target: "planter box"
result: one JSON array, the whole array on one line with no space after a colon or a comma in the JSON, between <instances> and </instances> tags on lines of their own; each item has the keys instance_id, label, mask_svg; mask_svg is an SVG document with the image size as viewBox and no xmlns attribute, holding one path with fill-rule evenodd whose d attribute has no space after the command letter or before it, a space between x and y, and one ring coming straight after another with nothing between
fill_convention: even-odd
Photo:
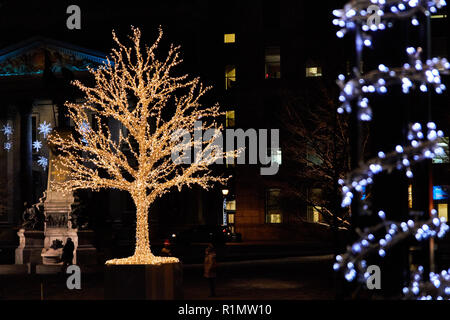
<instances>
[{"instance_id":1,"label":"planter box","mask_svg":"<svg viewBox=\"0 0 450 320\"><path fill-rule=\"evenodd\" d=\"M159 265L105 265L105 287L104 291L106 300L167 300L182 299L182 268L181 263L171 263Z\"/></svg>"}]
</instances>

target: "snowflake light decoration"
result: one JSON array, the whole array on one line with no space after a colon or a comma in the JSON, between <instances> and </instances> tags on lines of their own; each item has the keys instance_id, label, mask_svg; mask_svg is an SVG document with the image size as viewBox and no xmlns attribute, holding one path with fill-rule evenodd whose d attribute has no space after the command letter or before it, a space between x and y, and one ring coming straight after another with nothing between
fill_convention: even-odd
<instances>
[{"instance_id":1,"label":"snowflake light decoration","mask_svg":"<svg viewBox=\"0 0 450 320\"><path fill-rule=\"evenodd\" d=\"M6 124L6 126L5 124L1 130L7 137L9 140L9 136L12 135L13 129L10 124Z\"/></svg>"},{"instance_id":2,"label":"snowflake light decoration","mask_svg":"<svg viewBox=\"0 0 450 320\"><path fill-rule=\"evenodd\" d=\"M42 149L42 142L38 140L34 141L32 145L33 149L34 149L38 152L41 147Z\"/></svg>"},{"instance_id":3,"label":"snowflake light decoration","mask_svg":"<svg viewBox=\"0 0 450 320\"><path fill-rule=\"evenodd\" d=\"M40 156L37 162L38 164L44 168L44 171L48 165L48 159L43 156Z\"/></svg>"},{"instance_id":4,"label":"snowflake light decoration","mask_svg":"<svg viewBox=\"0 0 450 320\"><path fill-rule=\"evenodd\" d=\"M44 122L40 124L38 128L39 132L39 133L44 135L44 138L46 138L48 134L52 131L51 125L50 123L46 123L46 121L44 121Z\"/></svg>"},{"instance_id":5,"label":"snowflake light decoration","mask_svg":"<svg viewBox=\"0 0 450 320\"><path fill-rule=\"evenodd\" d=\"M4 145L4 149L8 151L10 151L10 150L12 147L12 143L8 141L9 142L5 142Z\"/></svg>"}]
</instances>

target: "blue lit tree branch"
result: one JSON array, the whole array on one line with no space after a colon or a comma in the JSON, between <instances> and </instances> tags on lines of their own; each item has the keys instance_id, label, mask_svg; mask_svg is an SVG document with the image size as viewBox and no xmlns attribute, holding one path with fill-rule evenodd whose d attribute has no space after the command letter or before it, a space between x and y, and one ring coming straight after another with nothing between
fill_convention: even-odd
<instances>
[{"instance_id":1,"label":"blue lit tree branch","mask_svg":"<svg viewBox=\"0 0 450 320\"><path fill-rule=\"evenodd\" d=\"M351 281L356 280L364 283L369 276L366 272L367 263L365 259L375 254L383 258L388 250L400 242L414 236L417 241L422 241L431 238L441 238L448 232L449 227L446 223L444 218L438 218L436 210L432 209L431 218L426 222L409 220L405 222L397 222L384 220L386 216L384 212L380 210L378 214L382 222L372 227L364 229L364 232L357 230L361 238L346 249L346 253L337 256L336 261L333 266L333 270L343 272L347 281ZM384 235L380 237L375 236L384 230Z\"/></svg>"},{"instance_id":2,"label":"blue lit tree branch","mask_svg":"<svg viewBox=\"0 0 450 320\"><path fill-rule=\"evenodd\" d=\"M423 274L424 270L423 266L419 266L417 271L411 275L411 286L403 288L403 292L405 296L405 299L432 300L450 300L450 269L446 270L443 270L439 273L430 272L429 277L430 281L423 281Z\"/></svg>"},{"instance_id":3,"label":"blue lit tree branch","mask_svg":"<svg viewBox=\"0 0 450 320\"><path fill-rule=\"evenodd\" d=\"M333 15L337 18L333 19L333 24L342 28L335 34L341 38L350 30L353 30L358 27L363 31L365 40L367 40L366 45L371 46L370 37L366 32L371 31L384 30L386 26L390 27L393 21L399 19L411 19L412 25L418 25L417 15L420 14L428 15L447 5L445 0L412 0L408 1L402 0L360 0L356 1L351 1L346 4L343 9L337 9L333 11Z\"/></svg>"},{"instance_id":4,"label":"blue lit tree branch","mask_svg":"<svg viewBox=\"0 0 450 320\"><path fill-rule=\"evenodd\" d=\"M413 174L411 168L412 164L428 159L445 154L445 150L438 144L443 136L443 131L436 129L436 124L430 121L427 125L427 133L426 140L422 130L422 126L418 123L411 124L407 139L410 141L410 146L405 146L397 145L394 151L386 154L382 151L379 152L377 157L369 160L365 163L361 164L358 168L350 172L345 179L339 181L342 187L342 192L343 198L341 206L345 207L350 205L354 196L354 191L362 192L365 187L373 183L373 178L375 175L385 171L389 173L395 170L406 169L406 174L408 178L412 178Z\"/></svg>"},{"instance_id":5,"label":"blue lit tree branch","mask_svg":"<svg viewBox=\"0 0 450 320\"><path fill-rule=\"evenodd\" d=\"M356 100L358 107L359 118L363 121L370 121L372 117L372 111L369 105L367 95L374 93L379 93L383 94L387 92L387 87L398 84L402 84L402 90L405 94L409 92L411 88L419 87L422 92L428 91L428 87L432 87L439 94L443 92L446 88L441 82L441 74L449 74L450 64L446 58L434 58L422 63L420 56L422 48L415 49L411 47L406 49L409 59L409 63L406 63L401 67L390 69L381 63L377 70L373 70L361 76L357 70L355 70L356 77L345 82L345 76L341 74L337 82L342 90L339 99L343 104L337 109L338 113L346 112L350 113L352 110L350 103Z\"/></svg>"},{"instance_id":6,"label":"blue lit tree branch","mask_svg":"<svg viewBox=\"0 0 450 320\"><path fill-rule=\"evenodd\" d=\"M349 112L357 112L356 121L371 121L372 113L367 96L373 93L386 94L388 86L401 85L403 93L408 93L411 88L419 87L422 92L427 92L432 87L438 95L447 88L441 82L441 74L449 74L450 65L446 58L433 58L424 62L420 58L421 48L415 49L410 46L407 50L409 62L400 67L390 69L381 63L377 69L361 75L355 67L354 77L346 82L345 75L339 75L338 84L342 90L339 99L342 104L338 109L338 113ZM405 240L414 236L417 241L443 237L449 230L444 218L439 219L436 210L432 209L430 219L426 222L409 220L405 222L386 221L384 211L377 212L382 222L361 232L357 229L360 239L347 248L346 253L337 256L332 269L343 272L347 281L366 282L370 275L366 271L367 263L365 259L374 255L384 257L388 249ZM365 163L360 163L358 168L349 173L346 178L339 181L342 187L343 200L341 205L345 207L350 205L356 192L363 192L366 186L373 183L373 177L378 173L404 169L408 178L412 178L411 165L425 159L430 159L446 153L438 144L443 137L443 131L437 130L434 122L428 122L426 138L420 123L410 124L407 136L409 146L397 145L394 151L387 154L381 151L376 158L371 159ZM413 25L419 25L416 15L420 13L428 17L447 4L444 0L377 0L365 1L360 0L347 3L343 9L334 10L333 14L337 17L332 23L343 28L335 34L341 39L349 30L356 31L357 56L361 57L362 45L371 46L372 42L368 31L382 30L392 25L393 20L410 18ZM429 281L422 279L423 267L419 267L418 273L413 274L411 286L403 288L404 298L431 299L450 299L450 270L444 270L439 274L430 273ZM362 208L365 213L371 213L367 202ZM356 110L352 110L352 105L356 105Z\"/></svg>"}]
</instances>

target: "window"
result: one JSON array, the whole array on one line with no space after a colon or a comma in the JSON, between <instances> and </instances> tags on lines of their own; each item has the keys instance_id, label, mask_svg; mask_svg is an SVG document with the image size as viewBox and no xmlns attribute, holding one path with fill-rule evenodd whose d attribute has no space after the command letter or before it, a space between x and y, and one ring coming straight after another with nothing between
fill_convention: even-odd
<instances>
[{"instance_id":1,"label":"window","mask_svg":"<svg viewBox=\"0 0 450 320\"><path fill-rule=\"evenodd\" d=\"M307 209L307 221L310 222L317 223L321 221L321 212L320 214L321 207L313 206L308 206Z\"/></svg>"},{"instance_id":2,"label":"window","mask_svg":"<svg viewBox=\"0 0 450 320\"><path fill-rule=\"evenodd\" d=\"M438 217L444 217L448 222L448 202L450 190L450 186L448 185L442 185L440 186L433 186L433 200L434 208L436 208L438 212Z\"/></svg>"},{"instance_id":3,"label":"window","mask_svg":"<svg viewBox=\"0 0 450 320\"><path fill-rule=\"evenodd\" d=\"M440 140L442 141L438 143L438 146L442 148L444 150L444 154L437 156L432 159L432 163L437 163L435 164L442 163L449 163L449 137L445 137Z\"/></svg>"},{"instance_id":4,"label":"window","mask_svg":"<svg viewBox=\"0 0 450 320\"><path fill-rule=\"evenodd\" d=\"M412 209L413 203L412 189L412 185L410 184L408 187L408 208L411 209Z\"/></svg>"},{"instance_id":5,"label":"window","mask_svg":"<svg viewBox=\"0 0 450 320\"><path fill-rule=\"evenodd\" d=\"M233 33L227 33L229 34L224 34L224 43L235 43L235 34Z\"/></svg>"},{"instance_id":6,"label":"window","mask_svg":"<svg viewBox=\"0 0 450 320\"><path fill-rule=\"evenodd\" d=\"M232 212L236 211L236 200L228 200L226 203L226 210L229 211L234 211Z\"/></svg>"},{"instance_id":7,"label":"window","mask_svg":"<svg viewBox=\"0 0 450 320\"><path fill-rule=\"evenodd\" d=\"M235 232L235 225L234 227L235 222L236 204L236 200L234 199L230 200L227 200L226 203L225 209L227 216L227 224L230 228L232 232Z\"/></svg>"},{"instance_id":8,"label":"window","mask_svg":"<svg viewBox=\"0 0 450 320\"><path fill-rule=\"evenodd\" d=\"M39 114L37 113L33 113L31 117L32 133L32 142L36 141L37 139L37 131L38 121Z\"/></svg>"},{"instance_id":9,"label":"window","mask_svg":"<svg viewBox=\"0 0 450 320\"><path fill-rule=\"evenodd\" d=\"M318 205L308 205L306 209L307 209L307 221L316 223L321 221L322 217L320 212L322 209L322 207ZM308 202L314 204L320 203L321 199L323 198L323 194L322 189L318 188L312 188L308 190L307 197Z\"/></svg>"},{"instance_id":10,"label":"window","mask_svg":"<svg viewBox=\"0 0 450 320\"><path fill-rule=\"evenodd\" d=\"M316 165L320 166L323 162L320 156L315 152L315 148L311 146L307 146L306 155L307 164L308 166L312 166Z\"/></svg>"},{"instance_id":11,"label":"window","mask_svg":"<svg viewBox=\"0 0 450 320\"><path fill-rule=\"evenodd\" d=\"M234 127L235 125L235 111L233 110L228 110L230 111L226 111L226 127Z\"/></svg>"},{"instance_id":12,"label":"window","mask_svg":"<svg viewBox=\"0 0 450 320\"><path fill-rule=\"evenodd\" d=\"M447 15L443 14L445 15L441 15L437 14L438 15L431 15L431 19L443 19L447 18Z\"/></svg>"},{"instance_id":13,"label":"window","mask_svg":"<svg viewBox=\"0 0 450 320\"><path fill-rule=\"evenodd\" d=\"M438 204L438 215L441 219L441 217L445 218L446 221L448 221L448 204L446 203L442 203Z\"/></svg>"},{"instance_id":14,"label":"window","mask_svg":"<svg viewBox=\"0 0 450 320\"><path fill-rule=\"evenodd\" d=\"M274 189L268 189L266 193L266 223L281 223L282 221L282 216L280 206L280 189Z\"/></svg>"},{"instance_id":15,"label":"window","mask_svg":"<svg viewBox=\"0 0 450 320\"><path fill-rule=\"evenodd\" d=\"M282 161L282 153L280 148L271 148L270 150L271 158L271 162L274 163L278 163L278 165L281 165Z\"/></svg>"},{"instance_id":16,"label":"window","mask_svg":"<svg viewBox=\"0 0 450 320\"><path fill-rule=\"evenodd\" d=\"M307 67L306 70L306 77L318 77L322 76L322 72L321 67L315 66L311 66L313 67Z\"/></svg>"},{"instance_id":17,"label":"window","mask_svg":"<svg viewBox=\"0 0 450 320\"><path fill-rule=\"evenodd\" d=\"M280 48L278 47L269 47L265 49L265 78L268 79L276 79L280 78L281 75L280 70Z\"/></svg>"},{"instance_id":18,"label":"window","mask_svg":"<svg viewBox=\"0 0 450 320\"><path fill-rule=\"evenodd\" d=\"M235 66L231 65L230 65L225 68L225 89L227 90L233 87L236 81L236 70Z\"/></svg>"}]
</instances>

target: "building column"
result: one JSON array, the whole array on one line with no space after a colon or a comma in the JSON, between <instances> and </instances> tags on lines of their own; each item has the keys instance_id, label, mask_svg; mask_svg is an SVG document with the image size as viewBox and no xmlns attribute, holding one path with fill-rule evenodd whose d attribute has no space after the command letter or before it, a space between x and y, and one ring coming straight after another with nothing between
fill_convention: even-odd
<instances>
[{"instance_id":1,"label":"building column","mask_svg":"<svg viewBox=\"0 0 450 320\"><path fill-rule=\"evenodd\" d=\"M27 202L30 206L33 199L32 184L33 186L32 173L32 136L31 127L32 129L31 119L32 105L30 101L21 101L18 106L20 117L20 165L21 203Z\"/></svg>"}]
</instances>

